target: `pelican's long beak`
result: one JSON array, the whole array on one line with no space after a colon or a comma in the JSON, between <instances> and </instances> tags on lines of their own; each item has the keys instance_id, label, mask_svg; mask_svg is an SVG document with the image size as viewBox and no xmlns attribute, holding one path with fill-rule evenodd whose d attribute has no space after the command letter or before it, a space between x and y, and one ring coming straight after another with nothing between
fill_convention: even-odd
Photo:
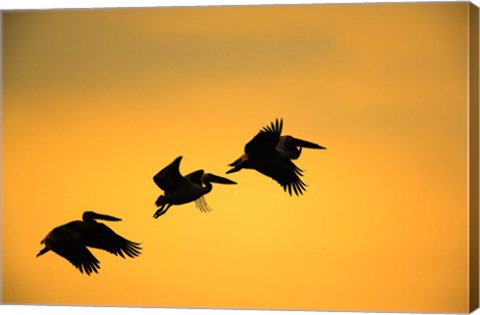
<instances>
[{"instance_id":1,"label":"pelican's long beak","mask_svg":"<svg viewBox=\"0 0 480 315\"><path fill-rule=\"evenodd\" d=\"M310 142L305 140L294 138L293 137L295 145L300 147L316 149L326 149L326 147L321 146L315 143Z\"/></svg>"},{"instance_id":2,"label":"pelican's long beak","mask_svg":"<svg viewBox=\"0 0 480 315\"><path fill-rule=\"evenodd\" d=\"M99 220L114 221L121 221L122 219L114 217L109 215L99 214L95 213L94 216L94 218Z\"/></svg>"},{"instance_id":3,"label":"pelican's long beak","mask_svg":"<svg viewBox=\"0 0 480 315\"><path fill-rule=\"evenodd\" d=\"M210 182L224 184L237 184L237 183L233 181L226 178L211 174L208 174L208 179Z\"/></svg>"}]
</instances>

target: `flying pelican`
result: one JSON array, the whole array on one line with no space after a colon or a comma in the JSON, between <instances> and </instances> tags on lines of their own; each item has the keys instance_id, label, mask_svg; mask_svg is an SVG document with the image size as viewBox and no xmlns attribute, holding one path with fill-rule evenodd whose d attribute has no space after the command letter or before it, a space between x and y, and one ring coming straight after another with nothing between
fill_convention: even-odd
<instances>
[{"instance_id":1,"label":"flying pelican","mask_svg":"<svg viewBox=\"0 0 480 315\"><path fill-rule=\"evenodd\" d=\"M234 181L199 170L192 172L185 176L180 175L179 167L182 156L178 156L175 160L160 171L153 177L155 184L164 191L164 195L159 196L155 203L158 208L153 217L157 218L162 215L173 205L180 205L195 201L198 208L203 212L207 212L211 210L206 203L204 196L212 190L212 183L229 184L237 184Z\"/></svg>"},{"instance_id":2,"label":"flying pelican","mask_svg":"<svg viewBox=\"0 0 480 315\"><path fill-rule=\"evenodd\" d=\"M283 119L277 120L268 126L263 127L253 139L245 145L244 154L239 158L230 164L232 168L226 172L227 174L239 171L243 168L248 169L253 169L275 180L292 196L292 190L297 195L301 195L306 189L306 185L299 176L303 176L303 170L299 169L291 160L297 159L301 155L302 148L321 149L327 149L317 144L289 136L281 136L283 124Z\"/></svg>"},{"instance_id":3,"label":"flying pelican","mask_svg":"<svg viewBox=\"0 0 480 315\"><path fill-rule=\"evenodd\" d=\"M46 253L51 250L62 257L66 259L76 267L81 273L85 272L88 276L93 272L97 273L100 268L100 263L92 254L87 247L91 247L105 250L113 254L125 258L126 255L133 258L139 255L141 248L139 243L132 242L119 235L102 223L99 223L94 219L112 221L121 221L121 219L112 216L100 214L90 211L83 212L82 220L73 221L53 229L41 242L45 247L36 255L37 257Z\"/></svg>"}]
</instances>

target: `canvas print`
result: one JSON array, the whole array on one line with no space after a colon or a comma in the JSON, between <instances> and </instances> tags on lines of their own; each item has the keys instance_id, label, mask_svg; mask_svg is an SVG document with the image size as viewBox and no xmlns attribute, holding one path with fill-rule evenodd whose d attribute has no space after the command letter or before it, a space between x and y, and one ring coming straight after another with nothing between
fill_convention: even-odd
<instances>
[{"instance_id":1,"label":"canvas print","mask_svg":"<svg viewBox=\"0 0 480 315\"><path fill-rule=\"evenodd\" d=\"M3 13L2 254L3 304L342 311L468 313L478 306L478 8L468 2L234 6L9 11Z\"/></svg>"}]
</instances>

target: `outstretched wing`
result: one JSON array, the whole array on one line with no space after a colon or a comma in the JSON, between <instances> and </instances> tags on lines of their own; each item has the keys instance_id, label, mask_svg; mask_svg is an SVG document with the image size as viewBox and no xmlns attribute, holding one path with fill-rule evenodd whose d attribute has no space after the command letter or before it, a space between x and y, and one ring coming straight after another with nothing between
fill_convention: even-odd
<instances>
[{"instance_id":1,"label":"outstretched wing","mask_svg":"<svg viewBox=\"0 0 480 315\"><path fill-rule=\"evenodd\" d=\"M255 137L249 142L245 146L245 152L250 158L254 158L258 156L273 154L275 153L275 148L279 141L282 129L283 124L283 120L281 118L280 120L276 119L276 121L272 123L268 126L263 127Z\"/></svg>"},{"instance_id":2,"label":"outstretched wing","mask_svg":"<svg viewBox=\"0 0 480 315\"><path fill-rule=\"evenodd\" d=\"M273 168L258 170L265 175L270 177L279 183L283 187L284 191L288 191L291 196L292 192L298 196L303 194L307 186L300 177L303 176L303 171L297 167L294 163L289 160L287 160L279 165Z\"/></svg>"},{"instance_id":3,"label":"outstretched wing","mask_svg":"<svg viewBox=\"0 0 480 315\"><path fill-rule=\"evenodd\" d=\"M171 163L165 167L160 171L153 177L154 183L166 193L164 194L169 194L173 192L178 186L186 184L188 181L180 174L179 167L182 156L179 156Z\"/></svg>"},{"instance_id":4,"label":"outstretched wing","mask_svg":"<svg viewBox=\"0 0 480 315\"><path fill-rule=\"evenodd\" d=\"M133 242L128 240L117 234L107 226L102 223L97 223L94 228L85 235L86 239L85 242L87 246L105 250L115 255L118 255L125 259L125 255L133 258L139 255L141 248L139 243Z\"/></svg>"},{"instance_id":5,"label":"outstretched wing","mask_svg":"<svg viewBox=\"0 0 480 315\"><path fill-rule=\"evenodd\" d=\"M82 273L89 275L93 272L97 273L100 268L99 262L87 248L83 246L78 246L69 246L65 247L61 246L54 248L53 251L66 259L73 265Z\"/></svg>"},{"instance_id":6,"label":"outstretched wing","mask_svg":"<svg viewBox=\"0 0 480 315\"><path fill-rule=\"evenodd\" d=\"M82 273L89 275L93 272L97 273L100 268L99 262L85 246L79 233L71 230L63 226L61 226L51 231L44 240L45 246L49 248L58 255L66 259Z\"/></svg>"}]
</instances>

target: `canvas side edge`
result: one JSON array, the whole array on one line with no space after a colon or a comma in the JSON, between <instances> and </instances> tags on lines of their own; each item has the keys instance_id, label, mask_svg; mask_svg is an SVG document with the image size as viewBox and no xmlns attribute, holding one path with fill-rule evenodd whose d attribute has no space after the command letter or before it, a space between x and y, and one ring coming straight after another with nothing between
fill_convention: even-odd
<instances>
[{"instance_id":1,"label":"canvas side edge","mask_svg":"<svg viewBox=\"0 0 480 315\"><path fill-rule=\"evenodd\" d=\"M468 81L469 117L469 223L469 302L469 311L472 312L479 307L479 37L479 8L470 2L469 7L469 23L468 27L469 33L468 61L469 73Z\"/></svg>"}]
</instances>

